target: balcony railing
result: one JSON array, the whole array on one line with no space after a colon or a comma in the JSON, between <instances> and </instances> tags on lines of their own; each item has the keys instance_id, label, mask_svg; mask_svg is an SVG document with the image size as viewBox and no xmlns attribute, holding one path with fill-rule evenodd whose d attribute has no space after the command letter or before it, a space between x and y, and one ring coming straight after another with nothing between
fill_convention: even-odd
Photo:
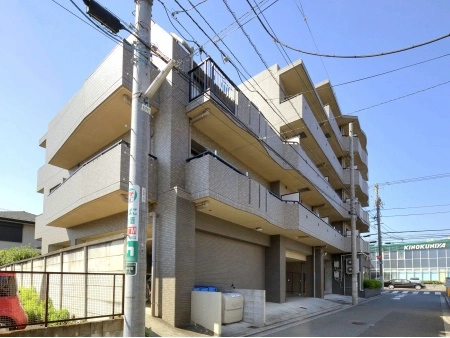
<instances>
[{"instance_id":1,"label":"balcony railing","mask_svg":"<svg viewBox=\"0 0 450 338\"><path fill-rule=\"evenodd\" d=\"M233 114L235 114L236 107L235 106L235 97L238 90L234 84L214 62L212 59L208 58L194 68L189 73L190 84L189 99L191 101L206 93L212 94L218 101L221 104Z\"/></svg>"}]
</instances>

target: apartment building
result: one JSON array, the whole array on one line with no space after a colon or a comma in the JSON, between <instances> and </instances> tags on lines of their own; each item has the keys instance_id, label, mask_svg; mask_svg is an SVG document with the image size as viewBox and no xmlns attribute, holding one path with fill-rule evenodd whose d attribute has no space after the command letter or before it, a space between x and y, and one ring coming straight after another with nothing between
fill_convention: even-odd
<instances>
[{"instance_id":1,"label":"apartment building","mask_svg":"<svg viewBox=\"0 0 450 338\"><path fill-rule=\"evenodd\" d=\"M153 57L153 78L170 58L181 61L151 101L151 107L148 202L157 228L155 243L151 243L152 227L148 226L147 257L149 261L154 244L156 259L154 286L156 315L176 327L190 322L190 293L195 285L212 285L223 291L231 288L265 290L267 302L284 302L289 295L320 297L326 292L351 294L350 275L345 272L345 260L351 252L349 194L350 174L348 124L352 121L356 132L354 154L358 170L355 178L358 201L357 228L360 234L369 230L368 214L361 208L368 205L366 138L355 116L342 116L329 81L313 85L301 60L282 69L276 65L254 77L261 87L257 89L272 99L270 106L251 91L251 82L236 86L210 57L197 65L175 38L155 24L151 25L152 42L159 57ZM131 105L132 50L125 40L123 46L116 47L49 124L48 131L39 142L46 150L46 164L39 170L37 191L44 194L44 211L36 220L36 238L41 240L44 253L126 232ZM360 278L369 273L368 244L358 237L357 249L360 260Z\"/></svg>"}]
</instances>

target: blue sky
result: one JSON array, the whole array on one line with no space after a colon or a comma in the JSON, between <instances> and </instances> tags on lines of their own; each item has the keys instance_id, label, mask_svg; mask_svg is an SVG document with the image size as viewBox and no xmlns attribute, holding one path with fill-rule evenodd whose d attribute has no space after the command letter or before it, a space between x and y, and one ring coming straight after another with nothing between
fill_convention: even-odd
<instances>
[{"instance_id":1,"label":"blue sky","mask_svg":"<svg viewBox=\"0 0 450 338\"><path fill-rule=\"evenodd\" d=\"M243 26L268 66L278 63L283 66L300 58L304 61L314 83L329 78L333 85L385 72L435 58L439 59L370 79L334 87L343 114L357 115L368 138L369 168L369 184L389 182L450 172L450 123L448 103L450 82L450 69L450 37L426 46L387 56L359 59L322 58L286 50L289 57L285 59L257 20L253 19ZM37 172L45 161L45 150L38 146L39 139L45 134L49 122L82 85L85 80L116 44L75 17L51 0L5 1L0 16L3 46L0 55L0 103L1 133L0 210L23 210L37 214L42 213L42 196L36 192ZM380 53L418 44L450 33L450 3L445 0L388 1L278 0L263 13L280 40L301 50L337 55L356 55ZM379 192L385 208L382 213L383 232L434 229L449 229L450 205L450 177L411 183L384 186ZM192 1L216 32L226 31L220 36L249 74L255 75L266 67L234 21L222 0ZM210 35L215 35L194 9L176 14L175 27L169 21L161 2L154 0L153 19L169 32L178 30L187 39L195 39L214 60L222 59L216 48L191 20L187 13ZM107 7L126 22L133 22L134 0L102 0L101 4ZM238 17L251 10L246 1L229 0L228 4ZM236 83L240 83L236 71L228 64L219 64ZM170 13L181 10L175 0L162 0ZM54 0L77 15L82 16L69 0ZM177 0L185 9L192 8L188 0ZM369 211L374 209L374 190L371 191ZM274 2L266 0L261 2L263 9ZM237 63L235 59L219 41L220 47ZM426 214L412 216L388 217L401 214ZM412 234L405 233L397 236L408 239ZM438 87L412 95L408 95L434 86ZM73 1L84 10L82 0ZM436 205L440 207L409 208ZM450 233L442 230L439 235Z\"/></svg>"}]
</instances>

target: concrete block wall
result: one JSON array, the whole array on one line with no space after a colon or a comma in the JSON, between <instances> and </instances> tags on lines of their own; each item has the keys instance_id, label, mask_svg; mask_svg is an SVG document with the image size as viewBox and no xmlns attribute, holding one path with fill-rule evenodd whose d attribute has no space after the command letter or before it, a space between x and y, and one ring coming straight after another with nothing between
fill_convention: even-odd
<instances>
[{"instance_id":1,"label":"concrete block wall","mask_svg":"<svg viewBox=\"0 0 450 338\"><path fill-rule=\"evenodd\" d=\"M121 307L123 284L123 280L121 276L115 278L110 275L93 275L51 274L49 282L49 295L55 307L69 310L70 314L79 317L94 316L121 312ZM10 268L17 271L73 272L118 273L123 273L124 267L124 237L118 235L116 239L95 242L78 246L36 258L13 264ZM43 274L29 274L25 273L18 276L18 286L33 287L43 295L47 284ZM115 300L113 304L113 291Z\"/></svg>"},{"instance_id":2,"label":"concrete block wall","mask_svg":"<svg viewBox=\"0 0 450 338\"><path fill-rule=\"evenodd\" d=\"M265 324L265 307L266 303L265 290L241 289L235 289L234 292L240 293L244 298L244 302L243 321L249 323L257 327L263 327Z\"/></svg>"},{"instance_id":3,"label":"concrete block wall","mask_svg":"<svg viewBox=\"0 0 450 338\"><path fill-rule=\"evenodd\" d=\"M3 337L79 337L77 336L86 337L123 337L123 319L110 319L108 320L97 321L75 324L70 324L58 326L53 326L45 328L37 328L22 330L3 332L0 335Z\"/></svg>"}]
</instances>

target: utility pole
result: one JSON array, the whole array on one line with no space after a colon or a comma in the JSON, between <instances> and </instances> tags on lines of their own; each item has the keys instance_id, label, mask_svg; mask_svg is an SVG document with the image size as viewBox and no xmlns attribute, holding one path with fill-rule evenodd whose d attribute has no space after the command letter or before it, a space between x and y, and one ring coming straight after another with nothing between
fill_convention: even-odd
<instances>
[{"instance_id":1,"label":"utility pole","mask_svg":"<svg viewBox=\"0 0 450 338\"><path fill-rule=\"evenodd\" d=\"M383 290L384 286L383 266L382 255L382 238L381 233L380 214L381 200L379 197L379 188L378 184L375 184L376 196L375 204L376 206L377 232L378 230L378 251L377 264L379 264L381 287Z\"/></svg>"},{"instance_id":2,"label":"utility pole","mask_svg":"<svg viewBox=\"0 0 450 338\"><path fill-rule=\"evenodd\" d=\"M148 214L148 170L150 147L150 101L148 96L144 95L150 88L150 36L152 0L136 0L135 21L135 33L122 25L118 18L94 0L83 0L88 14L114 33L124 29L137 37L134 44L131 124L128 207L127 216L127 239L125 265L124 307L124 326L123 333L124 337L137 336L141 337L145 336L146 268L146 250Z\"/></svg>"},{"instance_id":3,"label":"utility pole","mask_svg":"<svg viewBox=\"0 0 450 338\"><path fill-rule=\"evenodd\" d=\"M357 306L358 302L358 281L357 276L359 272L359 268L357 259L356 230L356 223L355 192L354 169L354 144L353 125L352 121L349 125L350 147L350 184L351 202L350 206L351 216L351 243L352 271L352 304Z\"/></svg>"},{"instance_id":4,"label":"utility pole","mask_svg":"<svg viewBox=\"0 0 450 338\"><path fill-rule=\"evenodd\" d=\"M132 99L130 152L127 236L126 269L124 299L124 320L123 337L145 336L146 249L148 214L148 179L150 144L150 117L148 113L150 106L150 100L143 95L150 84L150 40L151 14L152 0L142 0L136 1L135 20L135 33L138 37L134 43Z\"/></svg>"}]
</instances>

